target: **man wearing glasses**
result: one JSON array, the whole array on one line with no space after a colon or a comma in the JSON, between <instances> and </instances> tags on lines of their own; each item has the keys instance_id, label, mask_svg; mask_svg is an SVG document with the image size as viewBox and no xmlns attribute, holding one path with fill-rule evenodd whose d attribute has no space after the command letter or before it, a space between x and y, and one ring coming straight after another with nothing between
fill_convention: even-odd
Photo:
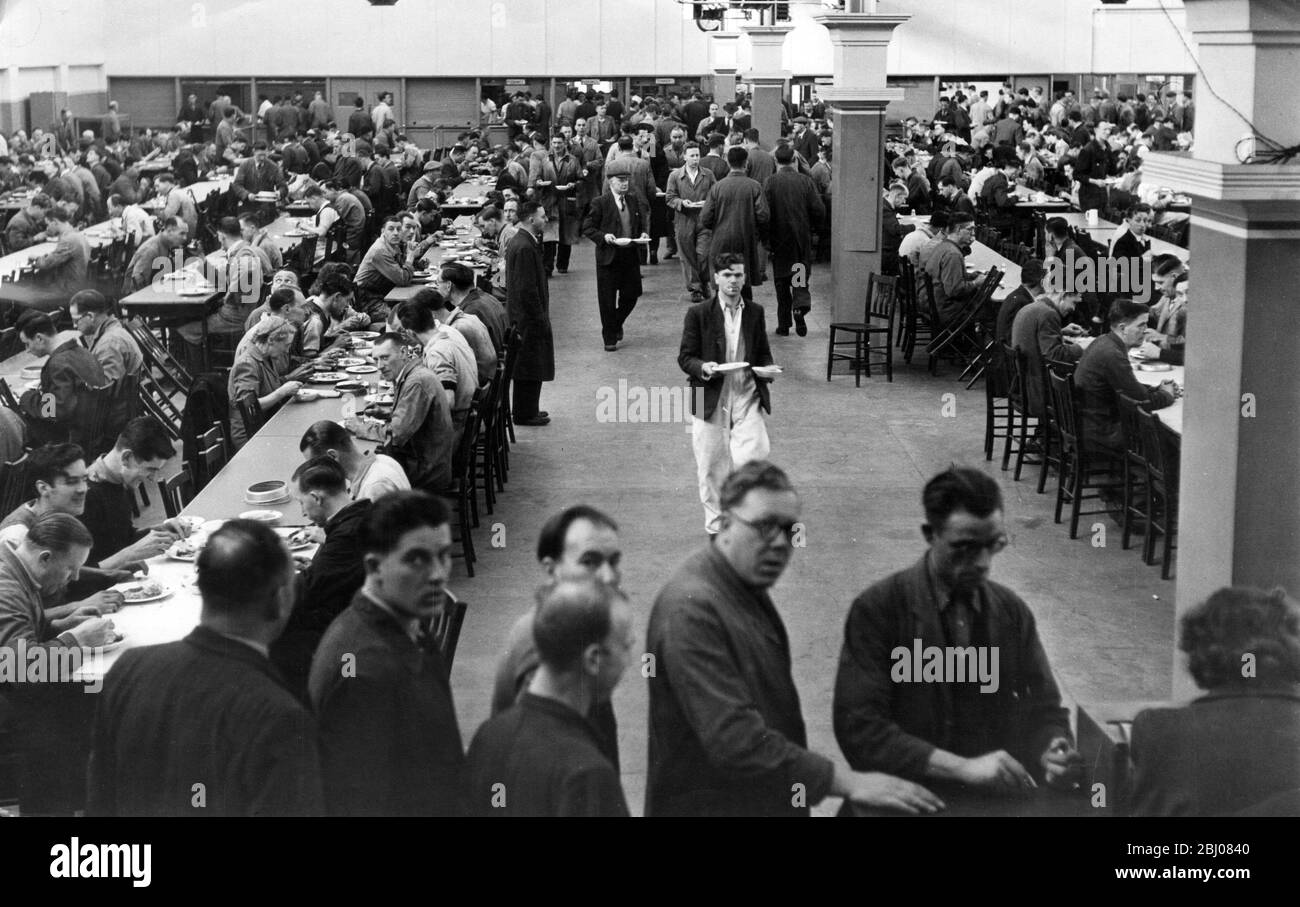
<instances>
[{"instance_id":1,"label":"man wearing glasses","mask_svg":"<svg viewBox=\"0 0 1300 907\"><path fill-rule=\"evenodd\" d=\"M971 280L966 268L964 248L969 247L974 237L974 221L969 215L955 213L950 215L945 237L927 258L924 267L932 279L934 290L934 300L942 320L945 324L958 313L966 302L979 288L979 280Z\"/></svg>"},{"instance_id":2,"label":"man wearing glasses","mask_svg":"<svg viewBox=\"0 0 1300 907\"><path fill-rule=\"evenodd\" d=\"M953 467L931 479L922 495L927 522L921 527L930 548L918 563L871 586L851 604L833 700L835 734L853 770L886 772L936 785L942 794L973 788L1000 796L1037 787L1040 782L1069 790L1078 778L1082 760L1073 747L1066 712L1029 608L1015 592L987 579L994 555L1006 547L1001 494L995 481L979 471ZM954 676L899 670L900 652L924 651L932 647L969 656L996 649L996 677L984 684L969 674Z\"/></svg>"},{"instance_id":3,"label":"man wearing glasses","mask_svg":"<svg viewBox=\"0 0 1300 907\"><path fill-rule=\"evenodd\" d=\"M654 602L647 633L648 656L641 661L649 686L649 763L645 815L807 816L810 805L828 796L844 797L856 804L927 813L943 808L942 801L917 784L883 774L852 771L809 749L798 694L791 673L791 654L784 624L768 593L790 563L801 503L786 474L772 463L752 460L728 476L722 487L720 531L708 545L692 554L668 581Z\"/></svg>"}]
</instances>

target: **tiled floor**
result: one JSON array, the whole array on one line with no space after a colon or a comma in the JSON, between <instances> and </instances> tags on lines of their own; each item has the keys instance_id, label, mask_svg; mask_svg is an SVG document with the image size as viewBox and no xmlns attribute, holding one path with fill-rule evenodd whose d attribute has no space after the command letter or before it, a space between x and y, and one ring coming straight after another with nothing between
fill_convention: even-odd
<instances>
[{"instance_id":1,"label":"tiled floor","mask_svg":"<svg viewBox=\"0 0 1300 907\"><path fill-rule=\"evenodd\" d=\"M1121 551L1118 527L1104 519L1105 547L1094 547L1088 533L1073 542L1052 520L1052 495L1037 495L1028 479L1017 483L982 457L983 389L963 390L952 369L930 378L921 363L897 369L892 385L876 375L856 389L851 376L824 381L829 266L815 269L809 337L771 337L775 357L786 370L773 389L772 459L790 473L804 500L807 541L773 594L789 629L796 676L812 748L840 759L831 728L831 695L847 606L866 585L913 562L922 553L920 491L929 476L953 462L976 467L993 474L1003 485L1012 544L995 563L994 576L1022 594L1038 617L1043 643L1066 690L1080 700L1159 699L1168 695L1172 668L1173 583L1160 581L1158 568L1144 566L1135 550ZM677 260L643 268L646 292L627 325L626 340L617 353L605 353L600 340L591 246L574 249L572 270L550 282L558 378L545 386L541 402L553 421L545 428L519 428L508 489L477 536L480 559L476 578L455 577L454 589L471 603L452 678L465 743L488 714L495 658L509 626L528 606L540 573L533 554L538 529L547 516L572 503L588 502L613 514L622 526L625 586L644 620L664 576L703 538L687 424L680 421L604 423L597 402L620 388L682 387L676 357L685 307L679 298L680 272ZM633 812L641 811L645 784L647 691L644 679L630 672L616 694L624 784ZM774 331L775 301L770 283L755 291ZM955 409L945 416L946 394L954 394Z\"/></svg>"}]
</instances>

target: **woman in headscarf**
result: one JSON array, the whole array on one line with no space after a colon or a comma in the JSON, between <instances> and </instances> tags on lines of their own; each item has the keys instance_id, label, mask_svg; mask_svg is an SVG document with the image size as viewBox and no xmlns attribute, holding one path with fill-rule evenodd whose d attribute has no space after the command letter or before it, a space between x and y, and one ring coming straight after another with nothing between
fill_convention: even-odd
<instances>
[{"instance_id":1,"label":"woman in headscarf","mask_svg":"<svg viewBox=\"0 0 1300 907\"><path fill-rule=\"evenodd\" d=\"M295 336L294 326L281 316L271 316L259 322L251 331L250 342L236 358L228 379L228 390L232 441L238 448L249 439L238 406L239 395L250 392L256 395L264 417L269 418L300 389L301 383L293 378L294 373L282 373L280 363L286 361Z\"/></svg>"}]
</instances>

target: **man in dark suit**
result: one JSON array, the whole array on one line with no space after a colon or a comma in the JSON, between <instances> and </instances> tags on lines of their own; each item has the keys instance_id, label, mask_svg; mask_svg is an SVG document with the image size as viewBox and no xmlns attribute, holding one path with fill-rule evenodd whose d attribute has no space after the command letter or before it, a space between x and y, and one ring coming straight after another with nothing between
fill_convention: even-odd
<instances>
[{"instance_id":1,"label":"man in dark suit","mask_svg":"<svg viewBox=\"0 0 1300 907\"><path fill-rule=\"evenodd\" d=\"M734 146L727 150L728 174L711 188L700 216L701 227L712 231L709 253L711 259L724 252L737 253L743 257L745 281L741 294L747 302L752 301L752 286L762 282L765 266L760 258L759 241L765 234L770 215L761 184L746 175L748 153L744 147Z\"/></svg>"},{"instance_id":2,"label":"man in dark suit","mask_svg":"<svg viewBox=\"0 0 1300 907\"><path fill-rule=\"evenodd\" d=\"M716 254L712 261L717 298L694 304L687 310L677 364L689 375L692 392L692 438L701 500L704 506L706 531L716 533L721 517L718 492L727 475L749 460L765 460L771 450L763 412L770 412L769 384L775 376L762 307L742 297L746 263L740 253L728 252ZM747 364L738 370L728 364L741 362ZM703 407L699 405L702 387Z\"/></svg>"},{"instance_id":3,"label":"man in dark suit","mask_svg":"<svg viewBox=\"0 0 1300 907\"><path fill-rule=\"evenodd\" d=\"M883 194L884 203L881 207L882 224L881 269L882 274L891 276L899 274L899 251L904 237L916 228L912 226L899 223L897 211L906 201L907 186L900 181L896 180L890 183Z\"/></svg>"},{"instance_id":4,"label":"man in dark suit","mask_svg":"<svg viewBox=\"0 0 1300 907\"><path fill-rule=\"evenodd\" d=\"M653 655L658 677L649 681L649 757L645 815L807 816L811 805L828 796L841 796L864 805L891 806L911 812L932 812L944 804L920 786L884 775L846 772L827 757L809 749L798 693L790 672L791 656L786 628L769 592L785 571L795 550L792 542L801 512L800 500L784 471L765 461L751 461L728 476L722 489L720 531L713 541L693 554L674 572L657 596L648 623L646 650Z\"/></svg>"},{"instance_id":5,"label":"man in dark suit","mask_svg":"<svg viewBox=\"0 0 1300 907\"><path fill-rule=\"evenodd\" d=\"M628 816L628 811L615 764L610 760L599 734L589 719L597 703L607 703L634 654L633 614L623 593L594 579L564 581L539 593L532 626L539 663L527 687L515 703L483 724L470 746L467 762L469 809L472 814L491 816Z\"/></svg>"},{"instance_id":6,"label":"man in dark suit","mask_svg":"<svg viewBox=\"0 0 1300 907\"><path fill-rule=\"evenodd\" d=\"M1119 393L1144 403L1152 410L1172 405L1178 393L1176 384L1168 379L1155 388L1144 385L1135 378L1127 351L1142 343L1149 316L1149 307L1122 297L1112 304L1109 315L1110 331L1091 344L1081 357L1074 376L1074 385L1079 397L1079 409L1083 424L1085 445L1117 456L1123 451L1125 442L1118 403Z\"/></svg>"},{"instance_id":7,"label":"man in dark suit","mask_svg":"<svg viewBox=\"0 0 1300 907\"><path fill-rule=\"evenodd\" d=\"M1008 294L998 309L995 324L995 339L1002 343L1011 343L1012 326L1018 312L1031 303L1043 292L1042 281L1046 274L1042 261L1031 257L1021 267L1021 285Z\"/></svg>"},{"instance_id":8,"label":"man in dark suit","mask_svg":"<svg viewBox=\"0 0 1300 907\"><path fill-rule=\"evenodd\" d=\"M312 702L319 719L326 813L339 816L441 816L462 814L463 750L450 688L447 665L429 628L445 606L452 545L449 512L443 500L420 491L390 493L373 504L359 532L367 578L350 605L329 627L312 662L309 685Z\"/></svg>"},{"instance_id":9,"label":"man in dark suit","mask_svg":"<svg viewBox=\"0 0 1300 907\"><path fill-rule=\"evenodd\" d=\"M232 185L232 191L241 202L246 201L251 195L264 191L284 192L287 184L280 167L269 159L268 143L260 140L254 143L252 157L240 164Z\"/></svg>"},{"instance_id":10,"label":"man in dark suit","mask_svg":"<svg viewBox=\"0 0 1300 907\"><path fill-rule=\"evenodd\" d=\"M199 626L181 641L127 651L106 677L95 724L89 774L89 814L104 816L148 816L171 815L252 816L318 815L322 812L321 781L315 727L309 712L291 695L268 657L268 647L283 629L291 609L292 565L283 542L263 523L234 519L213 533L198 559L198 587L203 601Z\"/></svg>"},{"instance_id":11,"label":"man in dark suit","mask_svg":"<svg viewBox=\"0 0 1300 907\"><path fill-rule=\"evenodd\" d=\"M995 481L979 471L953 467L929 480L922 495L926 521L922 528L930 548L920 562L871 586L851 604L835 687L833 709L835 736L854 771L882 771L939 787L940 795L960 785L1011 796L1042 783L1066 789L1079 777L1083 761L1073 747L1068 718L1028 606L1013 591L988 579L994 554L1006 546L1001 493ZM971 653L960 666L948 655L942 664L956 669L934 677L929 654L922 679L922 651L945 653L954 650ZM900 648L910 660L899 661Z\"/></svg>"},{"instance_id":12,"label":"man in dark suit","mask_svg":"<svg viewBox=\"0 0 1300 907\"><path fill-rule=\"evenodd\" d=\"M549 414L539 409L542 382L554 380L554 345L549 314L549 286L546 274L541 239L547 220L545 209L536 201L524 201L519 204L520 228L510 240L505 251L508 317L521 334L521 345L515 367L512 412L515 425L542 426L549 424Z\"/></svg>"},{"instance_id":13,"label":"man in dark suit","mask_svg":"<svg viewBox=\"0 0 1300 907\"><path fill-rule=\"evenodd\" d=\"M769 244L777 299L778 335L789 336L792 317L798 336L807 336L805 315L812 305L809 284L811 277L812 251L811 241L813 226L821 224L825 209L812 178L795 168L795 151L790 144L783 142L775 149L774 156L778 169L765 183L764 192L770 216L769 229L770 239Z\"/></svg>"},{"instance_id":14,"label":"man in dark suit","mask_svg":"<svg viewBox=\"0 0 1300 907\"><path fill-rule=\"evenodd\" d=\"M1077 324L1063 325L1063 319L1074 312L1080 301L1080 294L1052 292L1046 295L1039 295L1016 313L1011 324L1008 342L1025 356L1027 368L1026 387L1029 411L1034 417L1041 417L1044 411L1043 390L1043 372L1050 361L1078 362L1083 353L1083 347L1066 341L1067 337L1078 337L1086 332Z\"/></svg>"},{"instance_id":15,"label":"man in dark suit","mask_svg":"<svg viewBox=\"0 0 1300 907\"><path fill-rule=\"evenodd\" d=\"M28 423L29 441L34 444L67 441L79 425L83 427L90 417L93 390L107 387L110 383L100 364L88 350L75 338L56 346L56 329L50 315L28 309L16 321L17 332L28 353L37 357L48 357L42 366L38 386L23 393L19 403Z\"/></svg>"},{"instance_id":16,"label":"man in dark suit","mask_svg":"<svg viewBox=\"0 0 1300 907\"><path fill-rule=\"evenodd\" d=\"M284 631L271 647L271 658L284 675L292 691L306 702L308 676L312 655L331 622L344 611L366 578L360 542L361 525L372 504L369 499L351 500L348 477L340 461L323 454L298 465L291 478L291 488L303 514L318 529L308 532L307 538L321 543L308 565L298 576L295 591L295 607Z\"/></svg>"},{"instance_id":17,"label":"man in dark suit","mask_svg":"<svg viewBox=\"0 0 1300 907\"><path fill-rule=\"evenodd\" d=\"M595 244L597 292L603 342L606 351L615 351L623 336L625 322L635 307L643 289L636 241L649 241L648 226L649 213L628 189L632 170L627 158L617 157L606 167L610 191L593 200L584 219L583 234Z\"/></svg>"},{"instance_id":18,"label":"man in dark suit","mask_svg":"<svg viewBox=\"0 0 1300 907\"><path fill-rule=\"evenodd\" d=\"M1135 277L1140 273L1141 259L1150 251L1151 241L1145 235L1154 218L1154 212L1150 205L1143 203L1135 203L1126 212L1125 222L1113 238L1110 250L1110 257L1116 259L1128 259L1130 263L1129 273ZM1135 287L1130 288L1133 295L1146 298L1149 288ZM1124 288L1106 288L1112 292L1122 292Z\"/></svg>"},{"instance_id":19,"label":"man in dark suit","mask_svg":"<svg viewBox=\"0 0 1300 907\"><path fill-rule=\"evenodd\" d=\"M1107 188L1104 181L1109 168L1110 154L1101 136L1107 127L1099 126L1096 134L1085 129L1088 138L1085 144L1081 147L1074 166L1074 173L1079 185L1078 193L1080 209L1085 212L1091 209L1102 210L1106 207L1107 197Z\"/></svg>"}]
</instances>

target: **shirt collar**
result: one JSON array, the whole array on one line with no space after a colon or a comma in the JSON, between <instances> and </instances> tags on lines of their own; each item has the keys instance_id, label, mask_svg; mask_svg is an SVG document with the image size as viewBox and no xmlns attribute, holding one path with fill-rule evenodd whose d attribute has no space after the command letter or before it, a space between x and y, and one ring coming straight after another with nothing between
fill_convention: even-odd
<instances>
[{"instance_id":1,"label":"shirt collar","mask_svg":"<svg viewBox=\"0 0 1300 907\"><path fill-rule=\"evenodd\" d=\"M212 627L208 627L209 630L227 639L237 642L250 648L257 652L264 658L269 659L270 657L268 646L258 641L213 629Z\"/></svg>"},{"instance_id":2,"label":"shirt collar","mask_svg":"<svg viewBox=\"0 0 1300 907\"><path fill-rule=\"evenodd\" d=\"M411 640L418 643L419 635L419 619L414 617L405 617L397 613L389 604L378 597L369 593L363 586L359 593L377 607L392 617Z\"/></svg>"},{"instance_id":3,"label":"shirt collar","mask_svg":"<svg viewBox=\"0 0 1300 907\"><path fill-rule=\"evenodd\" d=\"M932 551L927 551L926 558L927 575L940 612L946 611L958 597L955 590L947 585L940 577L935 566ZM973 590L966 600L976 614L982 612L982 597L977 590Z\"/></svg>"},{"instance_id":4,"label":"shirt collar","mask_svg":"<svg viewBox=\"0 0 1300 907\"><path fill-rule=\"evenodd\" d=\"M720 293L717 294L718 302L724 314L728 312L738 313L742 312L745 305L745 301L742 295L737 297L737 303L734 308L730 308L726 303Z\"/></svg>"}]
</instances>

